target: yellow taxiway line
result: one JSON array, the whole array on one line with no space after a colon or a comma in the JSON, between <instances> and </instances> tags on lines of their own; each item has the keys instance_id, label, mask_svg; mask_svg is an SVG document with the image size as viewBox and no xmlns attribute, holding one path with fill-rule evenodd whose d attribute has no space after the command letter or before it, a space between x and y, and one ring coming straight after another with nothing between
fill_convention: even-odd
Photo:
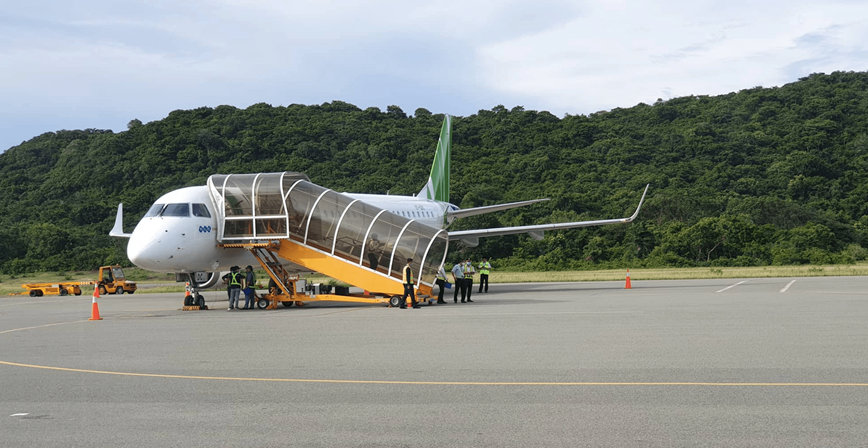
<instances>
[{"instance_id":1,"label":"yellow taxiway line","mask_svg":"<svg viewBox=\"0 0 868 448\"><path fill-rule=\"evenodd\" d=\"M438 381L406 381L384 380L349 380L315 379L262 378L240 377L225 377L159 374L106 371L46 366L0 361L0 365L79 373L140 377L206 380L233 381L270 382L320 383L333 384L372 384L395 385L428 385L447 386L451 385L466 386L706 386L729 387L868 387L868 383L774 383L752 382L740 383L692 382L460 382Z\"/></svg>"}]
</instances>

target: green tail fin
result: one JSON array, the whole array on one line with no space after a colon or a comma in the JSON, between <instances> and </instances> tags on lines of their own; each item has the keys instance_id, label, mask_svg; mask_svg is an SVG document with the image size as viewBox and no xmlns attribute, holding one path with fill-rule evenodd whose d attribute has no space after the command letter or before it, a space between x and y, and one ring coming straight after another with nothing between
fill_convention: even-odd
<instances>
[{"instance_id":1,"label":"green tail fin","mask_svg":"<svg viewBox=\"0 0 868 448\"><path fill-rule=\"evenodd\" d=\"M443 202L449 202L449 198L451 146L451 116L446 115L442 126L434 160L428 181L423 189L419 192L418 197L430 199Z\"/></svg>"}]
</instances>

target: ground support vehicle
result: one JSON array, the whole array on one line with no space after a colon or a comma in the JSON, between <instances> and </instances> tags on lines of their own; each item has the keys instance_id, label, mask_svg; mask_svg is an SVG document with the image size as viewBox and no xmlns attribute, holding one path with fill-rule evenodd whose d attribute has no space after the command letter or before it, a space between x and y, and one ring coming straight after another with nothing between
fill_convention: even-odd
<instances>
[{"instance_id":1,"label":"ground support vehicle","mask_svg":"<svg viewBox=\"0 0 868 448\"><path fill-rule=\"evenodd\" d=\"M32 297L40 297L44 295L58 295L65 296L71 294L78 296L82 294L82 287L86 286L93 287L96 285L100 295L111 294L133 294L137 289L136 283L126 279L122 269L118 264L113 266L104 266L99 268L99 281L93 281L66 282L52 283L34 283L22 284L22 288L26 289L28 294Z\"/></svg>"},{"instance_id":2,"label":"ground support vehicle","mask_svg":"<svg viewBox=\"0 0 868 448\"><path fill-rule=\"evenodd\" d=\"M82 293L80 285L91 284L90 282L65 282L63 283L36 283L22 284L22 288L26 289L30 297L40 297L44 295L58 295L65 296L71 294L78 296ZM26 293L18 293L22 295Z\"/></svg>"},{"instance_id":3,"label":"ground support vehicle","mask_svg":"<svg viewBox=\"0 0 868 448\"><path fill-rule=\"evenodd\" d=\"M133 294L137 289L136 282L126 280L123 270L118 264L111 266L104 266L99 268L99 281L97 282L100 294L125 294L123 293Z\"/></svg>"}]
</instances>

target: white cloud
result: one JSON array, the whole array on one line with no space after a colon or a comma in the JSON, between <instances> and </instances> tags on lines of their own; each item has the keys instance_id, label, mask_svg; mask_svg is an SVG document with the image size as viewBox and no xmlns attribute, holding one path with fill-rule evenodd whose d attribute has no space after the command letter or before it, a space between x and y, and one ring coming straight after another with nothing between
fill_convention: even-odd
<instances>
[{"instance_id":1,"label":"white cloud","mask_svg":"<svg viewBox=\"0 0 868 448\"><path fill-rule=\"evenodd\" d=\"M821 4L802 0L786 1L590 1L449 0L422 4L401 1L355 2L340 0L309 2L274 0L113 1L89 0L73 2L45 1L12 3L0 13L0 149L56 128L111 128L120 131L133 117L146 121L162 118L172 110L228 104L243 108L256 102L317 104L338 99L361 107L399 105L409 113L418 107L465 116L501 104L564 114L586 113L689 94L720 94L761 85L781 85L816 71L865 70L868 4L835 0Z\"/></svg>"},{"instance_id":2,"label":"white cloud","mask_svg":"<svg viewBox=\"0 0 868 448\"><path fill-rule=\"evenodd\" d=\"M640 102L654 102L657 98L698 94L720 94L760 85L771 86L795 81L786 68L795 62L823 58L825 63L807 64L800 76L819 70L865 70L865 60L846 56L865 51L865 31L868 27L868 4L844 3L811 3L733 2L706 2L652 4L636 2L603 3L568 23L537 34L492 44L479 49L479 69L496 89L537 103L537 107L564 113L589 112L616 107L629 107ZM800 43L800 39L811 34L825 37L822 43ZM848 49L836 57L831 48Z\"/></svg>"}]
</instances>

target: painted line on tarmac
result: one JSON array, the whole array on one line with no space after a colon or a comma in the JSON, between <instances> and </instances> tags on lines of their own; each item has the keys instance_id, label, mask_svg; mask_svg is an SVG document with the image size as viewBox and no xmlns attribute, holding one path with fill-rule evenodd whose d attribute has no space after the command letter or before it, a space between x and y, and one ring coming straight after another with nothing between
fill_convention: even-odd
<instances>
[{"instance_id":1,"label":"painted line on tarmac","mask_svg":"<svg viewBox=\"0 0 868 448\"><path fill-rule=\"evenodd\" d=\"M718 293L725 291L729 289L747 282L747 280L743 281L741 281L739 282L719 290L715 292Z\"/></svg>"},{"instance_id":2,"label":"painted line on tarmac","mask_svg":"<svg viewBox=\"0 0 868 448\"><path fill-rule=\"evenodd\" d=\"M786 292L790 287L792 285L797 281L795 279L791 281L782 289L779 291L782 293Z\"/></svg>"},{"instance_id":3,"label":"painted line on tarmac","mask_svg":"<svg viewBox=\"0 0 868 448\"><path fill-rule=\"evenodd\" d=\"M69 299L59 300L53 300L35 301L12 303L0 304L0 307L2 307L28 305L54 304L58 303L74 301L79 300L91 299L91 297L74 297Z\"/></svg>"},{"instance_id":4,"label":"painted line on tarmac","mask_svg":"<svg viewBox=\"0 0 868 448\"><path fill-rule=\"evenodd\" d=\"M0 364L8 366L79 373L157 378L233 381L262 382L322 383L327 384L376 384L391 385L482 386L707 386L730 387L868 387L868 383L773 383L751 382L740 383L690 382L451 382L417 381L363 380L300 379L272 378L228 377L158 374L105 371L44 366L0 361Z\"/></svg>"},{"instance_id":5,"label":"painted line on tarmac","mask_svg":"<svg viewBox=\"0 0 868 448\"><path fill-rule=\"evenodd\" d=\"M37 329L55 326L76 323L87 322L89 319L85 319L81 320L55 323L36 326L13 329L2 331L0 331L0 334L12 333L13 332L29 330L33 329Z\"/></svg>"}]
</instances>

